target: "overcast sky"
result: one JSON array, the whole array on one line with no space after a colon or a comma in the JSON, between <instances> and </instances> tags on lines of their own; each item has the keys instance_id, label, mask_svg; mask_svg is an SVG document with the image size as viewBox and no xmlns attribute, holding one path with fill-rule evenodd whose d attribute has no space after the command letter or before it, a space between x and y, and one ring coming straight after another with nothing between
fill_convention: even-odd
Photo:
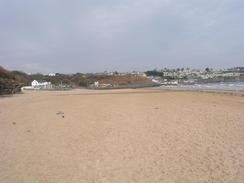
<instances>
[{"instance_id":1,"label":"overcast sky","mask_svg":"<svg viewBox=\"0 0 244 183\"><path fill-rule=\"evenodd\" d=\"M107 70L111 71L116 70L121 71L144 70L168 67L183 67L202 68L206 67L223 68L237 66L244 66L244 0L124 0L4 0L0 0L0 64L8 69L17 69L29 72L95 72Z\"/></svg>"}]
</instances>

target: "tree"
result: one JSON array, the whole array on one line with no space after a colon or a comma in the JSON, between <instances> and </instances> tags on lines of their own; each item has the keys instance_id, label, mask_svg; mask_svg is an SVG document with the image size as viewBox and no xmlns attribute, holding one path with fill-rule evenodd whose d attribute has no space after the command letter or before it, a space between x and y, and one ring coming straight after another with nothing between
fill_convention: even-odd
<instances>
[{"instance_id":1,"label":"tree","mask_svg":"<svg viewBox=\"0 0 244 183\"><path fill-rule=\"evenodd\" d=\"M205 70L206 72L210 72L210 69L207 67Z\"/></svg>"},{"instance_id":2,"label":"tree","mask_svg":"<svg viewBox=\"0 0 244 183\"><path fill-rule=\"evenodd\" d=\"M158 76L163 77L164 75L165 74L161 71L153 70L149 71L147 71L144 73L148 76Z\"/></svg>"}]
</instances>

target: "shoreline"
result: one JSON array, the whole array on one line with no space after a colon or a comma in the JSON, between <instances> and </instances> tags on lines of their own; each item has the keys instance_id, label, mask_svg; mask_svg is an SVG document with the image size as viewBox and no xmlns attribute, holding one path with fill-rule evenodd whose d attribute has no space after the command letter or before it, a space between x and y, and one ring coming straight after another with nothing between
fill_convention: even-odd
<instances>
[{"instance_id":1,"label":"shoreline","mask_svg":"<svg viewBox=\"0 0 244 183\"><path fill-rule=\"evenodd\" d=\"M221 90L211 89L213 90L209 89L211 90L203 89L180 89L170 88L166 89L168 88L163 89L159 88L158 89L156 88L149 88L147 89L154 90L164 91L181 92L199 92L214 93L226 94L239 95L244 96L244 91L242 90Z\"/></svg>"},{"instance_id":2,"label":"shoreline","mask_svg":"<svg viewBox=\"0 0 244 183\"><path fill-rule=\"evenodd\" d=\"M108 89L101 89L103 90L97 89L82 88L78 88L67 90L25 90L19 93L11 94L0 95L0 98L4 98L16 96L31 93L58 93L61 95L64 95L68 93L70 94L79 95L87 95L106 94L134 94L153 93L164 93L177 92L196 93L205 93L224 94L229 95L244 96L244 91L228 90L200 90L202 89L195 90L197 89L191 90L187 89L183 89L165 88L165 89L154 87L147 87L143 88L136 88Z\"/></svg>"}]
</instances>

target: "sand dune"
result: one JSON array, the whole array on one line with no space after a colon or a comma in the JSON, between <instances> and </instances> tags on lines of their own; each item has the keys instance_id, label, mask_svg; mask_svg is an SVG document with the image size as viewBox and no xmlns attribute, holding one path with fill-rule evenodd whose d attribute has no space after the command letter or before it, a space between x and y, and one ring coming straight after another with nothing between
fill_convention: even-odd
<instances>
[{"instance_id":1,"label":"sand dune","mask_svg":"<svg viewBox=\"0 0 244 183\"><path fill-rule=\"evenodd\" d=\"M29 92L11 97L0 98L0 182L7 183L34 183L101 182L119 182L123 183L138 182L165 182L169 183L182 182L228 182L242 183L244 179L244 97L213 93L191 92L165 92L149 90L88 91L75 90L77 91L49 92Z\"/></svg>"}]
</instances>

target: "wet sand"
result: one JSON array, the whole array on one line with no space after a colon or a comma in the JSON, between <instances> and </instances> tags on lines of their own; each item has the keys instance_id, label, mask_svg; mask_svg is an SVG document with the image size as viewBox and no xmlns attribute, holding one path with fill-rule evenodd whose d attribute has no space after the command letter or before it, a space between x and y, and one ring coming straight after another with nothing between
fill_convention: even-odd
<instances>
[{"instance_id":1,"label":"wet sand","mask_svg":"<svg viewBox=\"0 0 244 183\"><path fill-rule=\"evenodd\" d=\"M7 183L67 183L80 182L84 183L101 182L113 182L124 183L141 182L152 183L156 182L179 183L213 182L242 183L244 179L244 96L199 92L184 92L140 90L94 91L76 90L74 91L52 92L29 92L11 97L0 98L0 182Z\"/></svg>"}]
</instances>

